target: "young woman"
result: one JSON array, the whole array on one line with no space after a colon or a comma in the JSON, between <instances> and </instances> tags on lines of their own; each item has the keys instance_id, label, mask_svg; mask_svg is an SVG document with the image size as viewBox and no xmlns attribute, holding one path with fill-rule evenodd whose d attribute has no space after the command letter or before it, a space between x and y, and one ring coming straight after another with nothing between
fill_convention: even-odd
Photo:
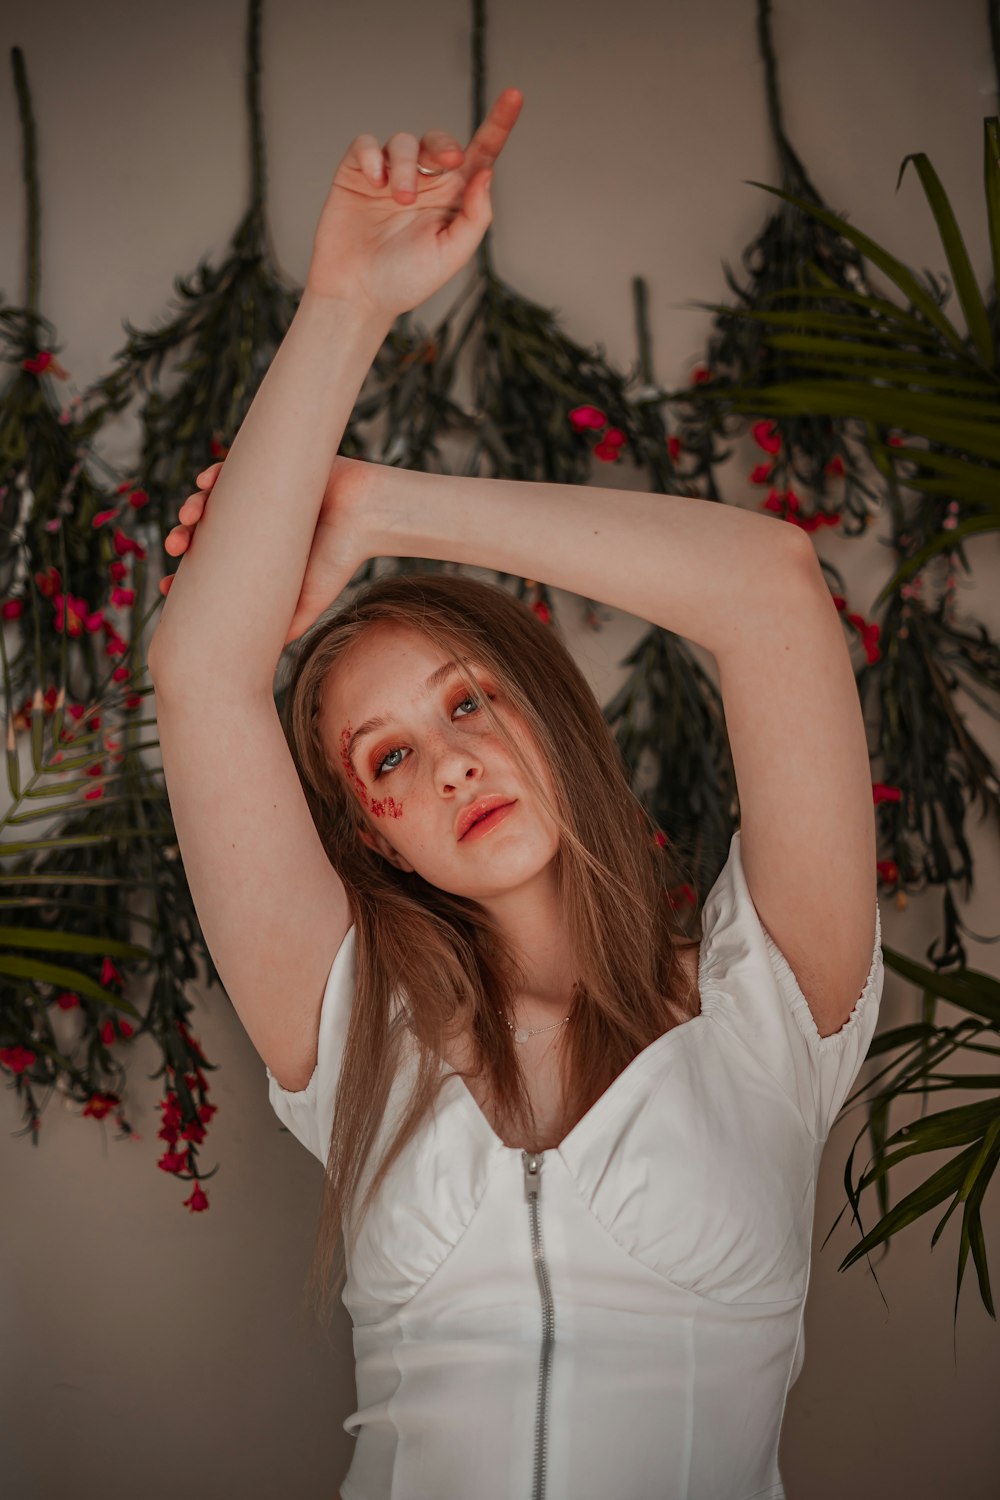
<instances>
[{"instance_id":1,"label":"young woman","mask_svg":"<svg viewBox=\"0 0 1000 1500\"><path fill-rule=\"evenodd\" d=\"M755 1500L783 1495L776 1454L787 1391L801 1368L815 1185L824 1141L869 1049L883 984L869 759L857 692L838 617L806 534L747 510L686 497L409 472L336 455L362 380L396 315L423 302L470 258L492 218L485 180L522 108L519 92L505 89L465 150L444 132L356 137L337 170L319 221L303 301L225 461L204 474L168 543L183 558L150 650L166 782L192 896L215 963L266 1069L274 1111L327 1170L312 1284L325 1313L339 1287L354 1322L358 1407L343 1425L358 1438L342 1500ZM703 644L717 660L740 799L740 825L692 935L666 898L683 867L653 836L592 691L554 632L506 590L456 573L383 576L321 622L366 557L433 558L531 577L638 615ZM273 676L284 646L298 639L282 720L274 707ZM332 1289L327 1274L340 1237L345 1253Z\"/></svg>"}]
</instances>

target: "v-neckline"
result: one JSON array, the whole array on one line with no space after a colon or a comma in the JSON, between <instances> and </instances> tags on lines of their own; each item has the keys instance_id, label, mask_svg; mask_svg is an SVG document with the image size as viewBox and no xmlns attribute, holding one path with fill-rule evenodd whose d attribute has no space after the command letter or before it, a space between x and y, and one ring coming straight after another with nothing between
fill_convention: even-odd
<instances>
[{"instance_id":1,"label":"v-neckline","mask_svg":"<svg viewBox=\"0 0 1000 1500\"><path fill-rule=\"evenodd\" d=\"M706 985L702 977L702 963L700 954L698 970L698 986L701 1008L698 1013L660 1035L638 1052L555 1146L545 1148L537 1155L545 1155L550 1152L561 1153L568 1144L606 1108L612 1095L616 1097L623 1080L641 1070L641 1066L668 1041L697 1023L705 1020L707 1015L706 996L711 993L711 986ZM500 1138L462 1077L456 1071L451 1078L460 1085L460 1094L489 1137L495 1148L505 1152L522 1154L527 1148L508 1145Z\"/></svg>"}]
</instances>

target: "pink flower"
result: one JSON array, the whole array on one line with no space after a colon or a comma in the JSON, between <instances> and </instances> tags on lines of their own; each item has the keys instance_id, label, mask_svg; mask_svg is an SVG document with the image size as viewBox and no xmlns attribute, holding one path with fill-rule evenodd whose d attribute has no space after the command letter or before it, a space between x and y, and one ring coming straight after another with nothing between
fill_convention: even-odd
<instances>
[{"instance_id":1,"label":"pink flower","mask_svg":"<svg viewBox=\"0 0 1000 1500\"><path fill-rule=\"evenodd\" d=\"M589 405L585 405L572 409L568 414L570 422L575 431L581 431L592 428L598 428L604 426L607 421L606 415L598 409Z\"/></svg>"}]
</instances>

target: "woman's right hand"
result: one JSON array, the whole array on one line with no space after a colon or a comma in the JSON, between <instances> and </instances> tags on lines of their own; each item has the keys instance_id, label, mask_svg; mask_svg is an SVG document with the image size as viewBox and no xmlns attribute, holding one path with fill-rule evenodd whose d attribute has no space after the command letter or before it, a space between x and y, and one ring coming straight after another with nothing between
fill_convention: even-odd
<instances>
[{"instance_id":1,"label":"woman's right hand","mask_svg":"<svg viewBox=\"0 0 1000 1500\"><path fill-rule=\"evenodd\" d=\"M468 262L493 218L485 179L500 155L521 110L524 98L515 87L503 90L464 151L452 135L436 128L418 140L413 134L395 133L382 147L371 133L357 136L340 162L319 218L306 284L312 293L360 306L369 314L391 320L423 303ZM446 168L443 175L426 176L417 172L418 159L421 166Z\"/></svg>"}]
</instances>

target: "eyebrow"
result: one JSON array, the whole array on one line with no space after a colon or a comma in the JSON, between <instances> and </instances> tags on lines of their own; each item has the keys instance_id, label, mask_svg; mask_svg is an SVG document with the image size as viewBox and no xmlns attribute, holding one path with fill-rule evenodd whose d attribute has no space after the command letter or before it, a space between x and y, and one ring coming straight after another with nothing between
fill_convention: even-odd
<instances>
[{"instance_id":1,"label":"eyebrow","mask_svg":"<svg viewBox=\"0 0 1000 1500\"><path fill-rule=\"evenodd\" d=\"M353 767L353 753L355 745L358 741L375 730L384 727L392 721L389 715L371 717L365 721L353 732L348 745L348 755ZM459 670L453 662L448 661L434 671L423 684L422 692L426 694L432 691L449 676ZM460 659L463 665L469 664L473 658L467 656Z\"/></svg>"}]
</instances>

